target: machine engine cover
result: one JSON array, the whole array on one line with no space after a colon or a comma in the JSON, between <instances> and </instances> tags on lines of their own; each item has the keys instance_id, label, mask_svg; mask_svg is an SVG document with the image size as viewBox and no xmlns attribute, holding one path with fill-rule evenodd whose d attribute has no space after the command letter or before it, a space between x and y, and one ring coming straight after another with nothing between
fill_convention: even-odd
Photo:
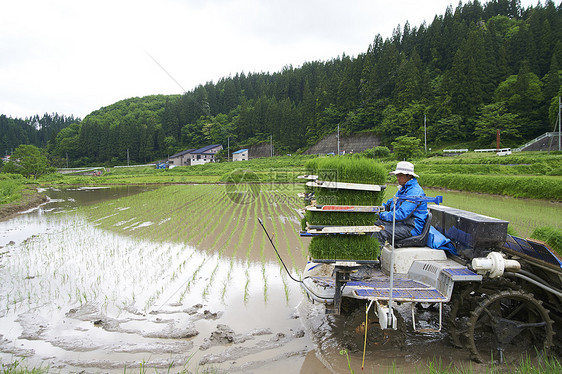
<instances>
[{"instance_id":1,"label":"machine engine cover","mask_svg":"<svg viewBox=\"0 0 562 374\"><path fill-rule=\"evenodd\" d=\"M507 233L508 221L498 219L467 211L440 205L429 205L432 213L432 225L454 243L461 256L471 259L475 257L481 257L491 250L501 248L506 241Z\"/></svg>"}]
</instances>

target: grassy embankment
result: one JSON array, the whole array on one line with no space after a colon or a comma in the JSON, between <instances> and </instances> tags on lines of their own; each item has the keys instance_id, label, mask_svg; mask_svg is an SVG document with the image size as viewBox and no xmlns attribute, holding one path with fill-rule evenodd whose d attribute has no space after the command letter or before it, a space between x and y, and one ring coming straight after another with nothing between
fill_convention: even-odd
<instances>
[{"instance_id":1,"label":"grassy embankment","mask_svg":"<svg viewBox=\"0 0 562 374\"><path fill-rule=\"evenodd\" d=\"M425 187L438 187L471 192L556 201L562 201L562 154L522 153L500 157L493 154L482 154L470 153L454 157L437 157L421 160L416 163L416 171L420 176L420 184Z\"/></svg>"},{"instance_id":2,"label":"grassy embankment","mask_svg":"<svg viewBox=\"0 0 562 374\"><path fill-rule=\"evenodd\" d=\"M425 187L437 187L463 191L556 201L562 201L562 155L532 152L500 157L493 154L468 153L452 157L433 157L425 159L415 160L416 171L420 176L420 184ZM237 169L249 169L258 176L261 182L295 182L298 175L305 172L305 162L315 156L281 156L270 158L263 158L239 162L229 162L159 170L152 167L113 168L99 177L65 175L53 174L41 177L37 182L41 184L74 185L139 184L194 183L216 183L226 181L225 176ZM392 170L397 161L385 159L381 161L388 171ZM395 183L394 179L388 175L386 183ZM360 157L359 155L343 157Z\"/></svg>"},{"instance_id":3,"label":"grassy embankment","mask_svg":"<svg viewBox=\"0 0 562 374\"><path fill-rule=\"evenodd\" d=\"M514 232L526 237L536 228L550 225L554 229L557 237L562 236L561 217L559 205L562 200L562 153L526 152L500 157L495 155L471 152L451 157L436 157L414 160L416 171L420 176L420 184L427 190L431 188L444 189L436 192L445 196L445 204L508 220L518 226ZM237 169L248 169L253 173L252 183L258 177L260 182L272 183L283 182L296 183L296 176L305 173L305 163L315 156L280 156L271 158L263 158L246 161L220 163L160 170L150 167L113 168L99 177L70 175L52 174L41 177L37 180L28 180L24 183L44 185L108 185L141 184L228 183L230 174ZM519 204L520 199L491 203L487 198L461 192L468 192L532 199L526 202L533 208L515 209L514 204ZM382 159L381 163L389 171L393 170L396 160ZM386 183L395 183L394 177L388 176ZM13 190L11 186L7 187L1 186L2 191ZM447 190L461 191L459 195ZM390 187L386 197L392 194ZM545 204L550 213L545 213ZM0 192L0 196L4 196L5 192ZM344 157L360 157L359 155Z\"/></svg>"},{"instance_id":4,"label":"grassy embankment","mask_svg":"<svg viewBox=\"0 0 562 374\"><path fill-rule=\"evenodd\" d=\"M13 174L0 174L0 204L8 204L21 199L21 192L25 186L24 183L24 179L21 175Z\"/></svg>"},{"instance_id":5,"label":"grassy embankment","mask_svg":"<svg viewBox=\"0 0 562 374\"><path fill-rule=\"evenodd\" d=\"M261 182L291 182L296 180L296 176L304 173L304 163L315 156L282 156L278 157L253 159L249 161L216 163L185 167L178 167L171 169L158 169L151 167L110 168L103 175L98 177L74 175L53 174L42 177L37 181L41 184L72 185L99 185L122 184L165 184L198 183L220 183L228 181L227 176L234 171L241 169L250 170L258 176Z\"/></svg>"},{"instance_id":6,"label":"grassy embankment","mask_svg":"<svg viewBox=\"0 0 562 374\"><path fill-rule=\"evenodd\" d=\"M4 218L13 214L36 206L45 201L46 197L38 193L33 186L27 186L25 178L18 174L0 174L0 219Z\"/></svg>"}]
</instances>

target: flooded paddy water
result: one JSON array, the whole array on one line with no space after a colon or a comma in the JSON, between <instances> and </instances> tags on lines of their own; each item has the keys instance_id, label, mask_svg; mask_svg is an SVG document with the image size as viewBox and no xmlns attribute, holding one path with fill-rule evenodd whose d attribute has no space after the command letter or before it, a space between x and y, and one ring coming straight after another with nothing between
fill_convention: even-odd
<instances>
[{"instance_id":1,"label":"flooded paddy water","mask_svg":"<svg viewBox=\"0 0 562 374\"><path fill-rule=\"evenodd\" d=\"M261 218L292 275L297 278L305 264L308 241L298 235L300 220L294 210L303 203L296 197L299 187L288 185L263 185L232 189L221 185L180 185L157 188L131 187L88 189L47 190L50 201L40 207L0 223L0 358L6 363L25 356L24 365L48 367L61 372L138 372L145 369L174 372L210 369L218 372L323 373L348 371L348 357L355 372L361 367L362 333L357 328L365 317L364 310L353 310L342 316L325 316L323 306L308 302L297 283L287 276L256 219ZM365 368L369 372L386 372L394 367L405 371L424 370L427 361L437 356L445 365L454 362L473 367L466 352L452 347L445 332L434 334L404 333L398 345L387 337L369 343Z\"/></svg>"}]
</instances>

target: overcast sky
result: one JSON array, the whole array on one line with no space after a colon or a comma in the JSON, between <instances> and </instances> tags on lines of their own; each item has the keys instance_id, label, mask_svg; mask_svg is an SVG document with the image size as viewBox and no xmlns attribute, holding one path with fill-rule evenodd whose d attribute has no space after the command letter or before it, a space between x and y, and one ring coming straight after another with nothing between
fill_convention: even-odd
<instances>
[{"instance_id":1,"label":"overcast sky","mask_svg":"<svg viewBox=\"0 0 562 374\"><path fill-rule=\"evenodd\" d=\"M435 15L442 15L450 3L456 8L457 0L290 0L99 0L93 1L71 0L13 0L0 3L0 114L21 118L37 114L54 113L83 117L92 111L126 98L156 94L182 94L182 88L188 91L199 85L241 72L275 72L290 64L297 67L308 61L327 60L345 54L355 56L366 51L375 36L390 37L394 28L408 21L413 28L424 22L431 23ZM539 0L521 0L523 7L537 4ZM158 64L162 66L179 84L175 83Z\"/></svg>"}]
</instances>

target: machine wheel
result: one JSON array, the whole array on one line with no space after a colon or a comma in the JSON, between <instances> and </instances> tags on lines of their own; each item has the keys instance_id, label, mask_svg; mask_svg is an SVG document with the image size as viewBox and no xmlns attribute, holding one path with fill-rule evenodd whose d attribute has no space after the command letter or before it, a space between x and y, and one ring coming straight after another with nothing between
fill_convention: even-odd
<instances>
[{"instance_id":1,"label":"machine wheel","mask_svg":"<svg viewBox=\"0 0 562 374\"><path fill-rule=\"evenodd\" d=\"M486 278L480 283L474 283L465 285L453 293L451 300L451 308L448 317L448 329L452 344L458 348L464 348L468 346L467 337L468 328L467 323L471 316L471 314L482 301L486 295L490 295L503 290L519 290L520 286L513 282L505 278L496 278L494 279Z\"/></svg>"},{"instance_id":2,"label":"machine wheel","mask_svg":"<svg viewBox=\"0 0 562 374\"><path fill-rule=\"evenodd\" d=\"M552 321L549 316L549 311L531 294L518 290L505 290L486 296L472 313L468 323L468 347L474 360L478 362L499 361L499 363L515 363L519 361L522 354L532 355L546 353L552 345L553 337Z\"/></svg>"},{"instance_id":3,"label":"machine wheel","mask_svg":"<svg viewBox=\"0 0 562 374\"><path fill-rule=\"evenodd\" d=\"M478 284L473 284L468 287L462 289L454 293L451 299L451 307L448 320L448 328L452 343L456 348L464 348L466 345L467 322L470 316L470 311L474 310L478 303L478 298L475 294L475 291L481 286Z\"/></svg>"}]
</instances>

